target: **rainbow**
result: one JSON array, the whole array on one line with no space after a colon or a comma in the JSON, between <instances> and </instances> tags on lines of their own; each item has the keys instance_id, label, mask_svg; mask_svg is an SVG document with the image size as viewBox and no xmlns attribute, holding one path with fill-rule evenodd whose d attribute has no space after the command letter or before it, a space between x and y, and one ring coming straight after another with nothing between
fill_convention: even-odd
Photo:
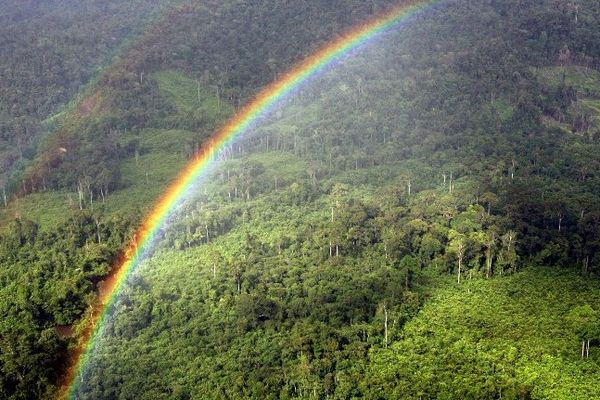
<instances>
[{"instance_id":1,"label":"rainbow","mask_svg":"<svg viewBox=\"0 0 600 400\"><path fill-rule=\"evenodd\" d=\"M60 398L74 398L84 371L108 314L127 278L143 258L144 251L150 248L156 233L171 213L215 161L218 154L268 113L276 105L301 85L354 50L363 46L377 37L396 28L412 16L432 6L440 1L408 0L379 16L350 31L334 40L284 74L281 78L265 88L217 132L204 147L203 152L187 165L154 206L125 252L124 256L114 267L97 302L98 306L87 325L87 330L82 334L79 347L74 353L65 378L65 384L60 394Z\"/></svg>"}]
</instances>

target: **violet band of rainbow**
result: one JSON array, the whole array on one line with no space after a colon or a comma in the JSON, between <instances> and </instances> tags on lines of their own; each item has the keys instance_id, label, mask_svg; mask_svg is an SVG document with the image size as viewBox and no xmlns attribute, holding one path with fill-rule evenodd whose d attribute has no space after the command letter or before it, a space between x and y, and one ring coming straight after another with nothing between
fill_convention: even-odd
<instances>
[{"instance_id":1,"label":"violet band of rainbow","mask_svg":"<svg viewBox=\"0 0 600 400\"><path fill-rule=\"evenodd\" d=\"M104 294L98 301L99 309L86 332L82 336L82 344L73 356L65 380L66 384L59 395L60 398L74 398L96 343L98 337L111 308L129 275L139 263L145 252L152 243L156 233L162 226L164 221L214 161L217 154L241 135L289 94L313 77L352 51L359 48L385 33L397 28L411 17L426 10L441 0L434 1L407 1L397 6L390 11L346 33L325 46L287 72L282 77L265 88L259 94L213 135L201 154L187 165L159 199L138 230L132 243L127 247L123 260L114 267L112 279Z\"/></svg>"}]
</instances>

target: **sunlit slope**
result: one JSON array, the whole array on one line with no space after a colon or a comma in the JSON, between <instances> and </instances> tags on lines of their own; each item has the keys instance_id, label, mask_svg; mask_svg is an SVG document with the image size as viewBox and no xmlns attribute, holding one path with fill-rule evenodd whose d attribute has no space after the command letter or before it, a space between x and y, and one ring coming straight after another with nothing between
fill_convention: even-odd
<instances>
[{"instance_id":1,"label":"sunlit slope","mask_svg":"<svg viewBox=\"0 0 600 400\"><path fill-rule=\"evenodd\" d=\"M335 265L336 272L324 264L320 273L299 266L270 272L289 276L278 283L271 277L267 297L245 294L238 298L228 296L218 301L213 297L221 292L213 284L211 261L205 254L194 252L177 256L162 253L127 292L127 297L139 306L120 309L124 316L109 327L112 337L91 371L98 374L97 385L89 398L127 392L138 395L170 390L208 398L245 393L248 398L281 390L294 392L293 386L325 395L327 378L318 371L333 364L338 381L336 397L342 398L350 393L371 398L402 399L486 399L500 397L510 399L590 399L599 397L597 349L593 347L589 359L582 359L577 323L568 318L575 308L600 302L596 286L570 273L531 269L511 277L487 282L478 277L459 288L447 281L438 283L431 300L404 329L390 328L391 341L386 349L383 345L383 321L381 313L371 324L356 324L334 330L330 319L326 326L313 320L321 313L334 312L336 308L306 311L310 304L322 301L322 295L341 301L334 289L349 278L355 281L357 290L364 285L382 284L382 278L370 273L357 280L354 275L366 266L351 266L343 262ZM296 299L293 312L311 315L307 320L277 328L279 313L290 313L292 309L280 308L282 294L291 290L296 279L318 284L314 291ZM216 274L232 277L234 273L218 262ZM126 376L123 387L117 393L111 383ZM157 305L149 299L160 294L171 297ZM166 270L175 260L188 271ZM164 373L157 375L151 373L158 367ZM368 362L363 358L370 347Z\"/></svg>"},{"instance_id":2,"label":"sunlit slope","mask_svg":"<svg viewBox=\"0 0 600 400\"><path fill-rule=\"evenodd\" d=\"M394 266L395 256L386 257L383 246L373 244L380 235L382 211L378 209L381 184L336 185L337 178L323 180L319 175L315 185L304 159L289 153L272 151L268 153L256 152L243 159L227 161L194 200L182 205L180 217L163 230L164 240L155 254L143 264L117 299L113 317L108 319L77 392L79 398L139 397L168 398L174 393L185 398L273 398L315 393L319 396L350 393L356 389L349 382L359 376L367 349L383 341L378 323L370 321L386 300L395 318L408 319L420 305L419 295L408 288L419 285L425 280L411 277ZM362 179L358 171L341 179ZM332 206L335 210L335 224L330 222ZM347 384L333 384L334 375ZM329 251L338 252L338 257L330 257Z\"/></svg>"},{"instance_id":3,"label":"sunlit slope","mask_svg":"<svg viewBox=\"0 0 600 400\"><path fill-rule=\"evenodd\" d=\"M600 72L587 66L565 65L538 69L534 71L541 79L545 88L545 96L550 99L549 106L546 111L547 117L544 121L551 126L557 126L561 128L567 133L593 137L597 135L597 131L600 127ZM563 100L557 99L557 93L562 93Z\"/></svg>"},{"instance_id":4,"label":"sunlit slope","mask_svg":"<svg viewBox=\"0 0 600 400\"><path fill-rule=\"evenodd\" d=\"M78 212L80 208L104 214L111 214L136 212L139 218L147 210L190 158L199 149L198 133L184 129L147 128L140 133L129 133L125 132L114 139L119 149L131 149L118 161L120 186L116 191L108 190L103 200L100 191L93 191L92 197L86 189L80 207L78 191L62 189L42 191L14 199L7 208L0 211L0 220L7 222L17 217L29 219L38 223L45 230L53 229ZM214 127L223 122L225 118L233 113L232 107L224 101L219 101L215 94L180 72L165 71L147 78L155 81L165 99L172 107L172 112L165 116L165 121L191 121L196 114L207 126ZM88 176L85 184L93 184Z\"/></svg>"},{"instance_id":5,"label":"sunlit slope","mask_svg":"<svg viewBox=\"0 0 600 400\"><path fill-rule=\"evenodd\" d=\"M573 149L594 149L598 142L572 125L569 132L542 124L551 104L571 86L561 83L551 98L546 96L547 81L533 73L532 63L556 67L554 60L532 59L526 48L511 46L523 21L510 21L511 27L499 40L494 25L504 21L496 9L482 6L477 13L466 5L449 13L433 13L430 20L401 31L351 57L283 102L252 134L237 143L204 184L180 206L159 235L159 251L136 273L117 300L78 386L77 395L82 398L126 396L166 397L175 391L183 397L222 398L386 396L401 390L392 374L387 393L368 379L393 367L389 359L375 366L371 376L368 353L401 343L404 325L426 301L430 283L451 274L469 289L469 280L499 279L529 265L571 267L587 275L597 269L597 174L593 172L578 180L582 156ZM470 368L469 359L447 359L436 365L450 394L483 399L504 392L505 396L524 397L543 386L528 386L529 375L518 381L485 381L488 371L460 382L460 368ZM549 344L552 349L579 347L575 332L568 339ZM520 316L505 313L500 324L520 325ZM586 376L586 364L572 364L573 376ZM450 35L468 22L477 27L458 35ZM570 391L571 381L566 378L556 390ZM492 52L503 51L498 63L489 63ZM530 360L521 368L546 368ZM143 353L143 365L135 364L135 354ZM470 388L477 379L485 380L483 387ZM597 298L588 298L596 309ZM498 304L504 304L500 288Z\"/></svg>"},{"instance_id":6,"label":"sunlit slope","mask_svg":"<svg viewBox=\"0 0 600 400\"><path fill-rule=\"evenodd\" d=\"M484 282L479 279L470 280L460 287L452 284L439 286L430 300L413 320L408 323L395 342L386 349L378 349L369 353L370 366L362 385L378 398L401 399L489 399L494 398L515 399L600 399L600 367L597 347L592 348L588 359L582 359L579 333L585 323L576 318L577 311L586 306L597 307L600 301L597 282L588 280L566 271L558 271L547 268L529 269L511 276Z\"/></svg>"},{"instance_id":7,"label":"sunlit slope","mask_svg":"<svg viewBox=\"0 0 600 400\"><path fill-rule=\"evenodd\" d=\"M394 200L403 179L357 169L313 184L304 162L292 154L269 152L225 163L197 199L184 205L180 218L164 230L164 240L158 251L134 275L116 303L114 317L108 321L78 392L80 398L140 397L168 398L170 394L206 398L324 397L413 398L502 398L595 398L598 349L592 346L589 359L581 360L580 322L574 316L578 307L600 305L597 281L566 270L536 267L512 275L512 268L498 260L494 279L485 280L484 245L472 247L462 286L445 273L456 268L448 233L454 229L478 235L487 231L480 225L493 223L482 207L460 206L456 213L444 208L459 203L469 190L465 182L456 183L455 195L449 195L440 179L436 188ZM407 171L410 165L391 163L386 167ZM389 320L386 347L385 312ZM451 228L443 222L448 212Z\"/></svg>"},{"instance_id":8,"label":"sunlit slope","mask_svg":"<svg viewBox=\"0 0 600 400\"><path fill-rule=\"evenodd\" d=\"M328 72L285 101L251 134L234 144L232 154L217 164L217 170L180 207L160 235L158 249L130 279L97 341L76 393L79 398L128 397L167 398L174 393L183 398L420 398L510 398L545 397L548 390L594 395L593 387L574 383L596 369L597 350L583 363L578 363L580 344L576 326L570 326L566 315L577 306L588 303L597 309L596 280L574 295L584 279L573 273L544 276L542 272L511 274L532 264L582 268L576 257L575 238L594 250L592 233L596 206L593 199L582 216L565 217L580 205L579 196L596 194L597 177L592 174L583 182L571 179L577 166L566 162L570 145L596 144L573 129L569 135L541 124L544 81L538 80L524 58L493 67L485 63L465 73L464 64L476 61L488 44L485 28L440 42L447 27L424 26L395 34ZM438 357L420 365L421 353L407 353L408 371L397 371L396 348L411 344L412 320L423 305L424 324L445 316L427 317L432 312L469 316L476 328L458 326L446 340L453 322L442 322L414 334L417 341L441 336ZM541 297L531 288L539 276L542 292L572 279L564 294L568 301L552 298L546 303L529 301ZM478 43L477 51L456 64L439 61L460 50L468 43ZM540 377L553 368L569 370L555 388ZM514 302L505 291L523 284L523 298ZM518 70L524 79L496 81L498 75ZM434 300L448 295L449 313ZM499 309L496 320L475 319ZM481 350L473 355L465 352L470 345ZM562 187L560 202L555 196L555 187ZM555 360L544 359L539 353L549 353ZM549 319L532 325L536 316ZM444 48L443 56L430 50Z\"/></svg>"}]
</instances>

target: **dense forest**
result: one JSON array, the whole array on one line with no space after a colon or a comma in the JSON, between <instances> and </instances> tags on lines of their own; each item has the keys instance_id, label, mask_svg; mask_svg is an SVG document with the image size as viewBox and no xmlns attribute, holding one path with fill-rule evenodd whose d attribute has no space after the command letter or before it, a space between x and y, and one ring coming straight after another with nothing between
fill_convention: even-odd
<instances>
[{"instance_id":1,"label":"dense forest","mask_svg":"<svg viewBox=\"0 0 600 400\"><path fill-rule=\"evenodd\" d=\"M117 1L87 1L83 2L68 0L36 1L1 0L0 5L0 185L4 192L10 191L10 178L13 171L24 166L35 157L36 146L40 138L47 130L52 118L71 99L78 94L103 66L107 65L120 47L141 28L162 3L158 0L137 0L123 4Z\"/></svg>"},{"instance_id":2,"label":"dense forest","mask_svg":"<svg viewBox=\"0 0 600 400\"><path fill-rule=\"evenodd\" d=\"M119 293L77 385L74 398L175 399L209 398L600 399L600 174L600 1L437 1L393 30L348 56L292 94L242 138L226 149L205 179L160 229L156 244ZM0 118L8 142L6 160L23 157L17 143L37 144L6 183L0 229L0 398L55 398L68 361L96 305L98 291L155 199L216 130L261 88L340 33L392 7L395 1L314 1L183 1L100 5L89 0L84 12L64 1L12 4L0 16L8 35L55 16L60 6L73 10L66 22L82 14L98 20L97 30L129 40L119 50L94 39L89 58L69 47L61 48L78 67L58 82L51 77L19 78L15 72L2 90L26 93L13 111L37 120L35 132L25 129L21 140L14 133L25 125L13 115ZM49 57L58 50L47 46L34 57ZM69 34L49 23L48 36ZM30 45L21 44L22 58L32 60ZM121 26L128 13L137 13L137 22ZM111 62L91 79L94 69L106 63L116 50ZM84 27L64 22L81 37Z\"/></svg>"}]
</instances>

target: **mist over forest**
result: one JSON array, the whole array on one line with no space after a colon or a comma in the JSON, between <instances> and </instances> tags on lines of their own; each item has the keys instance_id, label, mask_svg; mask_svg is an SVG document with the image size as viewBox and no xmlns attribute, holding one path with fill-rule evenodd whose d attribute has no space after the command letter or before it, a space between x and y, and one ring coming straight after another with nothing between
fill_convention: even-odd
<instances>
[{"instance_id":1,"label":"mist over forest","mask_svg":"<svg viewBox=\"0 0 600 400\"><path fill-rule=\"evenodd\" d=\"M600 399L600 0L451 0L412 2L393 0L234 1L140 0L126 2L91 0L0 1L0 399L18 399ZM156 227L147 224L185 166L209 154L217 133L260 93L327 45L396 11L398 22L334 60L260 113L244 132L208 157L207 166ZM120 287L112 286L126 260L133 260ZM139 243L148 228L154 229L152 239Z\"/></svg>"}]
</instances>

